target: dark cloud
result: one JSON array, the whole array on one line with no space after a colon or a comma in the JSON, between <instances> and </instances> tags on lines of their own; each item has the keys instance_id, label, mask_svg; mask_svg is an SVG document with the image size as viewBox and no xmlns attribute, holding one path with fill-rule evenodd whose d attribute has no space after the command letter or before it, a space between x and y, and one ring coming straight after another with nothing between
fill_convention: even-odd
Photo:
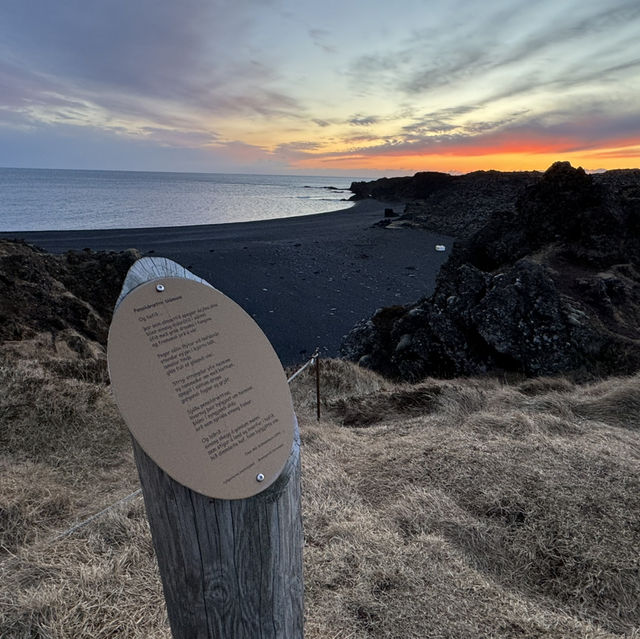
<instances>
[{"instance_id":1,"label":"dark cloud","mask_svg":"<svg viewBox=\"0 0 640 639\"><path fill-rule=\"evenodd\" d=\"M600 5L594 5L594 10L589 13L586 3L580 3L580 13L576 12L577 7L567 4L565 12L552 22L538 22L538 27L531 35L514 39L511 45L501 45L498 55L492 50L495 60L489 65L493 68L503 68L518 65L533 59L542 54L548 54L548 63L541 71L540 77L564 72L568 65L574 66L577 58L579 67L587 64L587 60L597 63L602 57L602 52L607 49L609 41L619 53L620 44L618 34L620 27L628 22L637 21L640 16L640 5L634 0L624 2L612 2ZM531 16L531 24L536 25L536 5L529 5L534 12ZM564 75L561 81L570 80L570 75ZM499 20L495 28L500 28ZM587 43L586 48L580 43ZM519 19L523 16L513 15ZM570 50L575 46L575 51Z\"/></svg>"},{"instance_id":2,"label":"dark cloud","mask_svg":"<svg viewBox=\"0 0 640 639\"><path fill-rule=\"evenodd\" d=\"M365 134L359 135L349 136L343 139L343 142L348 145L357 145L362 144L366 142L379 142L380 138L371 134Z\"/></svg>"},{"instance_id":3,"label":"dark cloud","mask_svg":"<svg viewBox=\"0 0 640 639\"><path fill-rule=\"evenodd\" d=\"M409 124L403 126L401 130L403 138L407 141L427 139L437 135L459 133L465 135L470 135L499 129L512 122L518 121L528 112L524 111L512 113L498 120L486 121L468 118L464 120L460 119L460 115L469 115L478 110L479 106L460 105L461 106L438 110L433 112L428 112L421 116L413 115Z\"/></svg>"},{"instance_id":4,"label":"dark cloud","mask_svg":"<svg viewBox=\"0 0 640 639\"><path fill-rule=\"evenodd\" d=\"M531 74L516 76L509 80L505 80L501 87L489 91L476 104L477 108L506 99L530 95L535 91L544 90L557 92L557 100L572 99L563 97L570 89L595 85L603 86L623 82L626 76L630 82L625 88L624 84L616 86L616 92L620 93L620 87L627 90L638 85L637 70L640 66L640 57L622 62L615 62L609 65L599 60L592 65L586 64L576 64L561 75L555 74L544 75L542 71Z\"/></svg>"},{"instance_id":5,"label":"dark cloud","mask_svg":"<svg viewBox=\"0 0 640 639\"><path fill-rule=\"evenodd\" d=\"M504 147L520 137L565 149L592 148L618 140L633 139L640 123L636 117L640 62L639 0L613 0L604 4L579 0L493 0L487 3L433 1L423 12L415 11L415 28L398 41L395 25L381 25L378 33L370 13L355 22L356 9L345 9L345 21L334 31L330 21L309 8L278 0L185 0L173 3L150 0L91 2L84 0L4 0L0 28L0 126L25 130L62 123L65 131L86 127L176 149L213 147L247 163L252 153L262 161L318 156L321 145L345 143L354 149L343 157L429 152L474 153L492 143ZM289 143L271 150L238 141L228 143L209 128L229 117L247 122L247 131L274 121L273 134L285 121L289 140L293 127L323 141ZM347 27L371 36L364 40L366 55L350 58L356 39L341 41ZM382 143L375 144L382 124L394 133ZM273 33L286 25L286 36L281 44ZM352 83L349 94L340 94L345 78ZM374 94L375 100L354 102L353 98ZM321 55L334 52L339 41L341 57ZM288 64L299 52L301 64ZM349 110L336 115L339 103ZM338 126L346 135L337 140Z\"/></svg>"},{"instance_id":6,"label":"dark cloud","mask_svg":"<svg viewBox=\"0 0 640 639\"><path fill-rule=\"evenodd\" d=\"M441 119L446 120L457 116L469 114L478 109L478 105L459 105L457 106L438 110L426 113L424 117L434 119Z\"/></svg>"},{"instance_id":7,"label":"dark cloud","mask_svg":"<svg viewBox=\"0 0 640 639\"><path fill-rule=\"evenodd\" d=\"M468 6L461 5L441 7L434 19L439 23L437 28L416 29L403 47L384 51L380 45L379 50L360 57L353 62L350 69L350 76L357 87L378 84L411 96L433 88L450 84L476 73L478 69L489 64L492 58L490 51L494 46L496 12L486 3L478 13L476 4ZM522 2L514 5L522 7Z\"/></svg>"},{"instance_id":8,"label":"dark cloud","mask_svg":"<svg viewBox=\"0 0 640 639\"><path fill-rule=\"evenodd\" d=\"M354 126L370 126L377 123L380 119L376 116L364 116L357 114L348 119L348 123Z\"/></svg>"},{"instance_id":9,"label":"dark cloud","mask_svg":"<svg viewBox=\"0 0 640 639\"><path fill-rule=\"evenodd\" d=\"M345 74L350 79L355 94L362 96L374 94L382 90L395 91L398 77L406 74L408 68L412 67L411 61L402 59L402 55L400 51L395 50L387 53L368 54L357 58L350 63Z\"/></svg>"},{"instance_id":10,"label":"dark cloud","mask_svg":"<svg viewBox=\"0 0 640 639\"><path fill-rule=\"evenodd\" d=\"M268 117L282 116L288 118L303 119L299 103L293 98L285 94L255 86L251 92L214 96L209 104L211 112L219 113L224 115L250 113Z\"/></svg>"},{"instance_id":11,"label":"dark cloud","mask_svg":"<svg viewBox=\"0 0 640 639\"><path fill-rule=\"evenodd\" d=\"M117 118L145 118L157 125L192 124L192 120L213 115L226 116L230 114L267 117L298 117L302 108L295 99L274 87L278 74L263 61L236 55L236 48L251 28L251 10L239 11L222 0L188 0L178 3L159 3L154 0L115 0L94 3L72 0L56 3L55 11L47 0L31 0L27 2L10 1L4 8L0 30L0 55L13 61L10 70L0 68L3 89L0 106L10 107L35 101L56 111L60 95L101 108Z\"/></svg>"},{"instance_id":12,"label":"dark cloud","mask_svg":"<svg viewBox=\"0 0 640 639\"><path fill-rule=\"evenodd\" d=\"M601 148L604 143L610 146L621 146L640 145L640 113L603 113L597 105L591 105L580 110L569 112L551 112L541 116L524 117L524 114L516 114L501 121L489 122L473 122L453 133L426 134L419 130L404 130L402 134L391 137L376 145L358 146L358 138L350 140L354 145L349 151L341 154L327 153L327 157L337 158L433 154L452 155L479 155L506 152L553 153L582 152ZM365 138L361 142L371 142Z\"/></svg>"},{"instance_id":13,"label":"dark cloud","mask_svg":"<svg viewBox=\"0 0 640 639\"><path fill-rule=\"evenodd\" d=\"M461 125L450 123L444 120L426 117L424 118L414 120L411 124L403 126L401 130L408 134L419 135L443 133L457 129Z\"/></svg>"},{"instance_id":14,"label":"dark cloud","mask_svg":"<svg viewBox=\"0 0 640 639\"><path fill-rule=\"evenodd\" d=\"M3 11L2 41L12 48L14 56L28 67L38 69L43 73L65 77L90 86L97 84L131 90L145 95L174 96L189 87L194 76L203 71L200 60L206 44L205 24L210 22L212 6L203 0L186 0L180 3L158 3L151 0L112 0L108 2L88 3L81 0L66 0L53 5L45 0L31 0L27 2L12 2Z\"/></svg>"},{"instance_id":15,"label":"dark cloud","mask_svg":"<svg viewBox=\"0 0 640 639\"><path fill-rule=\"evenodd\" d=\"M478 92L478 102L516 95L555 83L570 86L595 79L605 80L604 75L613 67L618 74L626 69L619 61L638 48L637 29L632 35L623 28L640 20L640 2L632 0L592 5L574 1L561 4L547 3L513 2L502 8L498 5L484 4L481 11L477 11L477 5L460 5L441 16L441 28L417 30L404 47L386 51L379 50L358 58L351 64L350 75L357 90L367 93L367 87L377 86L415 98L446 87L464 89L465 85L486 78L488 84Z\"/></svg>"}]
</instances>

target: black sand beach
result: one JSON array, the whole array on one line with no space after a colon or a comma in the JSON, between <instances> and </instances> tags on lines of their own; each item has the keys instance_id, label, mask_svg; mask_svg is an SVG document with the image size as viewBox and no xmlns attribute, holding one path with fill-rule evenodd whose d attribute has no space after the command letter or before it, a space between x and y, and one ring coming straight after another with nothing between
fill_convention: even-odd
<instances>
[{"instance_id":1,"label":"black sand beach","mask_svg":"<svg viewBox=\"0 0 640 639\"><path fill-rule=\"evenodd\" d=\"M230 297L251 314L269 338L284 365L305 361L318 345L325 356L337 356L342 337L359 320L370 315L379 307L412 302L432 292L438 270L449 254L453 238L416 229L372 227L383 216L384 204L369 200L357 203L352 209L316 215L267 221L199 226L88 231L1 232L0 238L19 238L53 253L85 249L117 251L135 247L142 255L167 257L183 265ZM435 244L445 244L446 252L435 252Z\"/></svg>"}]
</instances>

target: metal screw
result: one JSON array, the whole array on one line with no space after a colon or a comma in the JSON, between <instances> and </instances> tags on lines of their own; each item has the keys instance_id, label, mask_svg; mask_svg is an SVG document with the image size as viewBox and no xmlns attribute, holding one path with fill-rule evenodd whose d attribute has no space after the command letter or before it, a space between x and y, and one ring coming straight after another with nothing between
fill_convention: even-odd
<instances>
[{"instance_id":1,"label":"metal screw","mask_svg":"<svg viewBox=\"0 0 640 639\"><path fill-rule=\"evenodd\" d=\"M256 479L259 483L260 482L264 481L265 477L264 474L260 473L258 473L256 477Z\"/></svg>"},{"instance_id":2,"label":"metal screw","mask_svg":"<svg viewBox=\"0 0 640 639\"><path fill-rule=\"evenodd\" d=\"M159 292L163 292L165 289L164 285L162 284L157 284L156 289Z\"/></svg>"}]
</instances>

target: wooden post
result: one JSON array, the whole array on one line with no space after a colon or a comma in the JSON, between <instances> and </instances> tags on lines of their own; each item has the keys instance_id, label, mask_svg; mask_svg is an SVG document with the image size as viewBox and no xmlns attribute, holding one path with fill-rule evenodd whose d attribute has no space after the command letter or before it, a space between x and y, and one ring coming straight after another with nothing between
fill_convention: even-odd
<instances>
[{"instance_id":1,"label":"wooden post","mask_svg":"<svg viewBox=\"0 0 640 639\"><path fill-rule=\"evenodd\" d=\"M315 354L315 369L316 385L317 421L320 421L321 416L320 401L320 362L319 347Z\"/></svg>"},{"instance_id":2,"label":"wooden post","mask_svg":"<svg viewBox=\"0 0 640 639\"><path fill-rule=\"evenodd\" d=\"M303 637L302 534L300 488L300 441L296 422L293 446L282 473L266 490L246 499L226 500L207 497L175 481L154 462L133 438L133 447L164 590L171 630L175 639L297 639ZM203 281L174 262L161 258L144 258L137 262L128 274L116 306L138 285L163 277L181 277Z\"/></svg>"}]
</instances>

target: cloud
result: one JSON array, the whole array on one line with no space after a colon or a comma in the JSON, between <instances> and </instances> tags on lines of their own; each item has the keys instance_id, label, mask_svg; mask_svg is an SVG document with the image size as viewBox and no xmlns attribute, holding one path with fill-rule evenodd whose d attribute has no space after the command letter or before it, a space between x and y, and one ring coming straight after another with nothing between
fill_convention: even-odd
<instances>
[{"instance_id":1,"label":"cloud","mask_svg":"<svg viewBox=\"0 0 640 639\"><path fill-rule=\"evenodd\" d=\"M579 42L588 42L595 51L590 57L596 58L598 49L607 45L608 38L615 42L621 26L637 20L640 15L640 5L634 0L625 2L609 3L605 5L595 5L595 10L582 16L577 14L574 7L567 6L566 11L559 14L559 19L518 42L512 47L506 49L506 53L499 62L503 65L515 64L528 60L542 52L556 49L560 46L565 49ZM601 40L594 37L602 35L607 36ZM587 7L582 3L581 9L588 11Z\"/></svg>"},{"instance_id":2,"label":"cloud","mask_svg":"<svg viewBox=\"0 0 640 639\"><path fill-rule=\"evenodd\" d=\"M566 69L564 73L549 74L545 75L540 71L520 76L514 76L504 81L501 86L489 91L475 103L478 108L512 98L520 97L533 96L544 90L548 94L554 95L556 102L573 100L570 90L583 88L595 92L602 92L607 85L619 85L615 88L620 94L631 93L638 84L637 75L634 71L640 66L640 56L633 59L606 65L600 59L592 65L580 63ZM596 89L593 85L601 85L601 89ZM626 89L622 83L628 80Z\"/></svg>"},{"instance_id":3,"label":"cloud","mask_svg":"<svg viewBox=\"0 0 640 639\"><path fill-rule=\"evenodd\" d=\"M486 122L472 122L453 133L433 133L425 134L420 130L404 130L399 134L373 144L371 138L353 138L348 141L354 146L341 152L313 153L313 157L323 157L338 161L354 158L428 155L477 156L503 153L544 154L592 151L604 147L627 147L640 145L640 113L602 114L595 105L590 109L568 113L549 113L542 117L517 114L502 121Z\"/></svg>"},{"instance_id":4,"label":"cloud","mask_svg":"<svg viewBox=\"0 0 640 639\"><path fill-rule=\"evenodd\" d=\"M11 62L0 68L3 89L0 106L23 111L25 119L36 119L48 110L47 118L64 120L67 116L61 108L61 95L85 111L90 121L99 110L112 116L93 123L108 128L111 121L130 120L130 128L135 131L138 120L148 121L152 126L198 128L206 119L227 117L300 118L303 110L296 98L278 87L279 73L267 63L238 50L256 24L251 14L251 2L240 12L221 0L186 0L180 3L158 3L153 0L112 0L107 3L86 3L79 0L66 0L57 4L54 12L44 0L10 4L0 25L0 55Z\"/></svg>"},{"instance_id":5,"label":"cloud","mask_svg":"<svg viewBox=\"0 0 640 639\"><path fill-rule=\"evenodd\" d=\"M637 158L640 157L640 140L635 143L630 144L628 148L608 151L603 151L599 150L589 153L589 156L594 158L609 159L617 158L626 159L633 159L637 161Z\"/></svg>"},{"instance_id":6,"label":"cloud","mask_svg":"<svg viewBox=\"0 0 640 639\"><path fill-rule=\"evenodd\" d=\"M347 145L361 145L365 143L376 143L380 141L380 137L376 136L372 134L367 134L355 135L343 138L343 142Z\"/></svg>"},{"instance_id":7,"label":"cloud","mask_svg":"<svg viewBox=\"0 0 640 639\"><path fill-rule=\"evenodd\" d=\"M224 153L218 154L210 149L161 145L151 138L121 136L90 126L81 127L61 124L54 126L38 123L26 130L0 127L0 166L56 168L99 168L117 170L171 170L186 171L209 170L235 170L230 160ZM98 156L101 160L98 166L95 161Z\"/></svg>"},{"instance_id":8,"label":"cloud","mask_svg":"<svg viewBox=\"0 0 640 639\"><path fill-rule=\"evenodd\" d=\"M327 43L327 40L331 38L331 32L325 29L313 28L307 32L314 45L316 46L326 53L333 54L337 53L336 47Z\"/></svg>"},{"instance_id":9,"label":"cloud","mask_svg":"<svg viewBox=\"0 0 640 639\"><path fill-rule=\"evenodd\" d=\"M204 70L200 64L206 41L204 25L210 21L211 10L204 1L187 0L179 5L141 0L134 3L123 0L89 4L76 0L58 2L54 12L47 0L32 0L28 2L11 3L3 11L3 38L12 49L13 56L27 67L36 68L46 74L61 76L91 86L95 85L127 88L136 93L165 97L178 96L182 90L192 88L193 77Z\"/></svg>"},{"instance_id":10,"label":"cloud","mask_svg":"<svg viewBox=\"0 0 640 639\"><path fill-rule=\"evenodd\" d=\"M423 118L414 120L411 124L403 126L402 129L408 135L413 135L422 136L428 134L432 134L445 133L459 128L459 124L453 124L441 119L426 117Z\"/></svg>"},{"instance_id":11,"label":"cloud","mask_svg":"<svg viewBox=\"0 0 640 639\"><path fill-rule=\"evenodd\" d=\"M311 152L316 151L319 147L318 143L299 141L298 142L284 143L277 146L274 150L272 155L285 165L289 165L296 162L301 159L307 158Z\"/></svg>"},{"instance_id":12,"label":"cloud","mask_svg":"<svg viewBox=\"0 0 640 639\"><path fill-rule=\"evenodd\" d=\"M60 88L58 83L52 82L46 77L5 61L0 60L0 84L2 91L0 101L5 108L21 108L35 101L41 101L43 95L54 92Z\"/></svg>"},{"instance_id":13,"label":"cloud","mask_svg":"<svg viewBox=\"0 0 640 639\"><path fill-rule=\"evenodd\" d=\"M169 146L181 148L201 148L208 147L220 141L220 136L214 132L206 130L196 131L191 131L180 129L171 129L158 127L146 126L140 130L143 136L164 146Z\"/></svg>"},{"instance_id":14,"label":"cloud","mask_svg":"<svg viewBox=\"0 0 640 639\"><path fill-rule=\"evenodd\" d=\"M357 114L348 119L348 123L354 126L369 126L374 124L378 122L379 118L376 116L364 116Z\"/></svg>"},{"instance_id":15,"label":"cloud","mask_svg":"<svg viewBox=\"0 0 640 639\"><path fill-rule=\"evenodd\" d=\"M637 33L640 5L635 0L598 5L574 1L564 3L544 2L534 3L520 2L484 4L481 12L476 11L476 5L463 4L441 10L440 20L447 28L418 30L401 46L393 46L360 56L351 62L349 75L356 89L368 94L374 93L377 86L381 92L394 91L415 100L427 95L444 95L444 91L473 92L478 104L521 95L530 94L541 87L574 86L596 81L606 82L606 73L634 72L633 51L639 54Z\"/></svg>"},{"instance_id":16,"label":"cloud","mask_svg":"<svg viewBox=\"0 0 640 639\"><path fill-rule=\"evenodd\" d=\"M381 4L368 13L345 4L340 24L328 7L282 0L246 0L238 4L222 0L185 0L179 3L159 3L155 0L113 0L88 4L85 0L60 0L53 11L49 0L7 0L0 25L0 127L22 131L63 129L89 132L161 147L165 150L210 149L217 159L227 153L232 166L252 166L250 160L282 167L301 158L370 158L375 155L488 153L491 143L498 150L515 150L520 138L524 152L537 153L545 149L593 149L619 139L626 147L638 129L637 95L640 90L640 4L635 0L614 0L605 4L581 0L539 0L491 0L483 4L437 0L413 3L411 12Z\"/></svg>"}]
</instances>

